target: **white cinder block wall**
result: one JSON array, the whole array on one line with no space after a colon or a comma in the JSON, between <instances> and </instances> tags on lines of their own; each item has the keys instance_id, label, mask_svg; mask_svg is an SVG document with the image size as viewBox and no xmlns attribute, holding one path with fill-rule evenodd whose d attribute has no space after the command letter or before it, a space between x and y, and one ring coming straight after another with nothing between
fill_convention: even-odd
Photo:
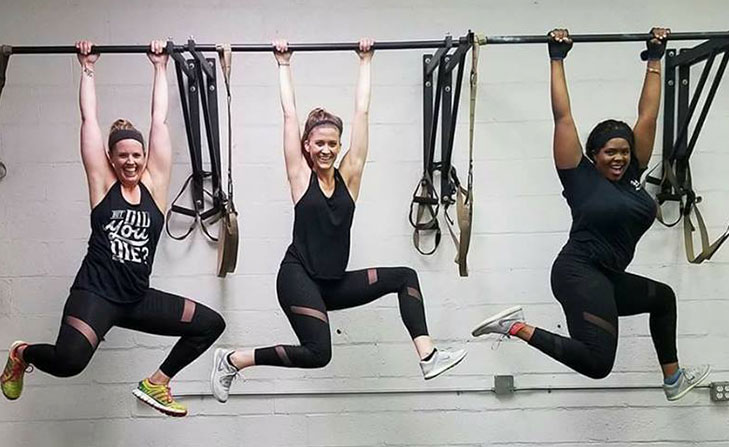
<instances>
[{"instance_id":1,"label":"white cinder block wall","mask_svg":"<svg viewBox=\"0 0 729 447\"><path fill-rule=\"evenodd\" d=\"M367 307L331 314L335 357L328 367L315 371L258 368L236 383L230 403L222 406L207 395L210 352L178 376L173 387L192 411L184 420L171 420L139 405L129 392L138 380L154 370L174 341L113 328L86 371L74 379L59 380L38 372L28 376L26 392L18 402L0 402L1 446L470 446L729 446L727 406L712 404L705 388L669 405L660 390L523 392L504 399L487 392L495 374L514 374L517 387L660 385L660 379L645 316L621 319L621 339L614 373L602 382L585 379L519 342L506 341L495 351L490 340L468 340L471 326L488 314L517 303L525 305L529 320L551 330L565 331L561 309L551 295L548 281L550 264L566 238L570 219L552 163L547 51L541 46L487 46L482 50L476 133L475 190L477 203L468 279L459 279L448 240L434 257L425 258L414 252L406 213L421 167L421 51L379 52L374 58L370 154L355 221L350 266L409 265L420 271L431 331L440 346L467 346L470 354L461 366L431 383L423 382L393 295ZM472 29L492 35L541 34L561 24L575 33L642 32L658 23L679 31L726 30L729 17L724 1L437 1L395 2L382 0L330 1L4 1L0 10L0 42L15 45L63 45L85 37L102 44L138 44L169 36L181 43L192 34L199 43L262 43L281 36L295 42L352 41L363 35L382 40L434 39ZM0 110L0 158L9 168L0 185L0 347L20 338L32 341L54 341L68 288L84 254L88 230L87 191L78 152L78 65L73 56L12 56ZM233 70L236 198L243 232L238 272L222 281L214 275L215 249L199 234L184 243L162 238L152 285L198 299L222 312L229 326L219 342L226 346L252 346L295 340L275 297L275 273L291 235L292 211L283 166L276 70L271 54L234 54ZM729 247L703 266L689 266L684 257L681 230L654 226L642 241L630 270L669 282L679 295L679 353L685 363L712 362L715 380L728 380ZM644 66L638 59L641 44L576 45L566 63L575 116L583 139L597 120L613 117L634 121ZM703 209L714 235L721 231L729 217L728 149L729 90L722 86L694 157L695 184L705 198ZM354 54L295 54L293 61L300 115L321 104L344 117L348 142L357 59ZM120 116L148 128L152 70L142 55L103 55L97 65L100 118L105 127ZM173 67L170 63L170 122L176 150L172 192L177 190L190 170ZM460 171L466 173L467 91L465 87L455 154Z\"/></svg>"}]
</instances>

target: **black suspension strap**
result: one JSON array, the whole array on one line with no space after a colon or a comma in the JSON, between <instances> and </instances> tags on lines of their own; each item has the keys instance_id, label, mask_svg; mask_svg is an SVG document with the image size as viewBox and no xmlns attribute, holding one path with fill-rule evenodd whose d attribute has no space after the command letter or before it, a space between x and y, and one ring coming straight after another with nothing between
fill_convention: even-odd
<instances>
[{"instance_id":1,"label":"black suspension strap","mask_svg":"<svg viewBox=\"0 0 729 447\"><path fill-rule=\"evenodd\" d=\"M9 60L10 56L12 52L12 47L7 45L0 45L0 97L2 96L2 92L6 82L6 73ZM4 163L0 161L0 181L5 177L7 173L7 169Z\"/></svg>"},{"instance_id":2,"label":"black suspension strap","mask_svg":"<svg viewBox=\"0 0 729 447\"><path fill-rule=\"evenodd\" d=\"M215 59L207 59L196 49L194 40L189 40L185 50L191 54L193 58L187 59L174 50L173 42L168 42L168 53L174 60L192 168L192 172L173 201L167 213L166 230L170 237L181 241L190 235L199 222L202 231L209 240L217 242L218 238L212 235L207 227L220 219L226 198L220 184L221 174L220 161L219 130L217 106ZM171 234L169 226L173 212L193 218L186 232L180 235ZM203 170L202 139L200 124L200 110L202 106L210 164L210 171ZM177 204L177 202L189 186L194 207L188 208ZM212 192L204 188L205 179L211 179ZM204 205L212 201L212 207L206 210Z\"/></svg>"},{"instance_id":3,"label":"black suspension strap","mask_svg":"<svg viewBox=\"0 0 729 447\"><path fill-rule=\"evenodd\" d=\"M709 110L729 61L729 39L713 39L693 48L682 50L679 55L672 49L667 52L664 109L664 146L662 162L651 170L643 180L660 186L660 192L656 194L658 209L657 219L664 225L670 227L683 221L684 246L688 263L699 264L710 259L729 237L729 227L712 243L706 225L698 206L702 199L694 190L690 162L690 158L694 150ZM724 53L717 69L700 113L689 139L689 127L695 114L701 96L716 58L720 53ZM690 66L706 61L690 102L689 101ZM663 216L662 205L670 201L678 203L679 217L672 221L667 221ZM694 244L694 233L698 230L702 250L696 255ZM662 166L662 176L657 178L650 175L658 166ZM676 96L678 92L678 107L676 107ZM673 134L678 130L676 138Z\"/></svg>"},{"instance_id":4,"label":"black suspension strap","mask_svg":"<svg viewBox=\"0 0 729 447\"><path fill-rule=\"evenodd\" d=\"M445 70L440 70L451 47L452 36L446 36L444 47L438 49L434 55L424 55L423 60L423 101L424 120L423 145L423 174L413 194L410 206L409 220L414 229L413 236L413 242L417 251L424 255L430 255L435 252L441 242L441 232L438 220L438 216L440 200L434 185L434 171L439 168L434 160L439 108L445 79ZM422 232L435 237L432 250L422 250L420 241ZM437 86L435 90L435 99L433 95L433 72L438 68Z\"/></svg>"},{"instance_id":5,"label":"black suspension strap","mask_svg":"<svg viewBox=\"0 0 729 447\"><path fill-rule=\"evenodd\" d=\"M438 247L441 239L441 231L438 219L439 206L443 205L446 224L457 251L455 262L459 264L459 275L468 276L466 259L470 241L470 230L472 219L472 150L473 120L475 116L476 75L477 65L472 65L470 82L471 88L468 189L462 186L452 162L452 157L459 102L465 70L465 59L469 50L473 51L478 58L478 40L471 31L467 36L460 38L454 52L448 52L452 46L450 37L446 37L446 45L433 55L425 55L423 73L424 91L424 132L423 173L411 200L409 219L414 229L413 238L414 247L422 254L427 255L433 254ZM438 121L442 121L441 138L441 157L439 162L434 159ZM433 236L434 243L431 250L424 250L421 245L421 239L423 235ZM458 235L454 227L456 223L447 212L452 204L457 204L457 215ZM435 171L440 171L440 195L436 190L434 182ZM437 69L437 83L433 95L433 74ZM453 89L453 72L457 69L456 82Z\"/></svg>"},{"instance_id":6,"label":"black suspension strap","mask_svg":"<svg viewBox=\"0 0 729 447\"><path fill-rule=\"evenodd\" d=\"M0 45L0 98L4 87L6 82L6 74L7 68L12 51L12 47L7 45Z\"/></svg>"}]
</instances>

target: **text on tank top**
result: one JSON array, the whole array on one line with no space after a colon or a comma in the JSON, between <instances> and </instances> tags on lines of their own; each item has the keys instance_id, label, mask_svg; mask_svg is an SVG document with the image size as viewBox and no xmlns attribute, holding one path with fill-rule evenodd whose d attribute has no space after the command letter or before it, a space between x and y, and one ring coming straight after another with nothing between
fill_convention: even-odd
<instances>
[{"instance_id":1,"label":"text on tank top","mask_svg":"<svg viewBox=\"0 0 729 447\"><path fill-rule=\"evenodd\" d=\"M128 203L123 196L120 183L116 182L98 205L91 211L91 234L88 244L88 251L72 287L93 292L111 301L122 303L135 302L142 298L148 288L154 257L164 222L164 216L158 207L148 189L140 182L140 202L136 204Z\"/></svg>"}]
</instances>

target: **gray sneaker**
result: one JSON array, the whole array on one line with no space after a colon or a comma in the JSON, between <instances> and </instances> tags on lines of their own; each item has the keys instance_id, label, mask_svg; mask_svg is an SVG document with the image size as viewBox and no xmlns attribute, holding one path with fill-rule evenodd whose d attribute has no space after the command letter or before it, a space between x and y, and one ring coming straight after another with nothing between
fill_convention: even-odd
<instances>
[{"instance_id":1,"label":"gray sneaker","mask_svg":"<svg viewBox=\"0 0 729 447\"><path fill-rule=\"evenodd\" d=\"M515 306L492 316L483 321L476 327L472 331L472 336L476 337L487 334L494 333L509 336L510 330L515 323L522 322L525 320L523 311L521 306Z\"/></svg>"},{"instance_id":2,"label":"gray sneaker","mask_svg":"<svg viewBox=\"0 0 729 447\"><path fill-rule=\"evenodd\" d=\"M455 366L463 360L467 353L465 349L461 349L453 351L441 350L436 350L433 356L427 361L420 361L420 365L425 381L434 378Z\"/></svg>"},{"instance_id":3,"label":"gray sneaker","mask_svg":"<svg viewBox=\"0 0 729 447\"><path fill-rule=\"evenodd\" d=\"M681 398L707 378L711 370L710 365L701 365L697 367L681 368L681 372L679 377L674 384L664 384L663 387L666 397L670 401L674 401Z\"/></svg>"},{"instance_id":4,"label":"gray sneaker","mask_svg":"<svg viewBox=\"0 0 729 447\"><path fill-rule=\"evenodd\" d=\"M219 402L224 403L228 400L232 380L238 375L238 369L229 362L227 357L229 353L234 352L231 350L226 351L218 347L214 352L213 365L211 376L211 390L213 395Z\"/></svg>"}]
</instances>

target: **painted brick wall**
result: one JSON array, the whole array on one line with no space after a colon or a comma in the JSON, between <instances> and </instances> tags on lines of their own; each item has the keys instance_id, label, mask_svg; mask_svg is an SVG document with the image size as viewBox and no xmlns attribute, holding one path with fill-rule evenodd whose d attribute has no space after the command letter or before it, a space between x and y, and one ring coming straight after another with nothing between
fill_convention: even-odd
<instances>
[{"instance_id":1,"label":"painted brick wall","mask_svg":"<svg viewBox=\"0 0 729 447\"><path fill-rule=\"evenodd\" d=\"M227 405L220 405L207 394L210 352L180 374L173 387L192 411L184 420L169 420L138 404L129 393L137 381L155 369L174 340L113 329L84 374L62 381L37 372L29 376L22 400L0 403L0 446L41 446L479 446L728 446L727 407L711 403L705 388L669 405L660 390L524 392L503 399L488 392L495 374L514 374L517 387L652 386L661 384L645 316L622 319L620 345L614 374L599 383L579 376L520 342L507 340L495 351L492 340L469 340L470 327L484 316L510 305L524 304L529 321L565 333L564 318L547 284L551 262L568 235L569 216L552 163L547 52L543 46L486 46L482 51L476 132L475 193L477 202L468 279L458 279L448 240L434 257L423 258L413 250L406 213L421 167L421 51L381 52L374 56L370 154L355 221L350 268L406 264L420 271L430 328L439 346L467 346L470 354L461 366L430 384L422 381L414 352L399 319L396 300L391 296L365 308L331 314L335 358L325 369L313 371L261 368L249 371ZM556 26L567 26L573 33L636 32L664 23L677 31L724 30L729 16L723 1L501 1L244 1L5 1L0 8L0 41L13 45L70 44L84 36L101 44L137 44L170 36L180 43L192 34L198 42L262 43L281 36L295 42L352 41L365 34L380 40L435 39L450 31L456 37L470 28L490 35L543 33ZM87 190L78 154L77 63L72 56L13 56L0 109L0 158L10 169L0 184L0 347L16 340L53 341L68 287L84 254L88 230ZM270 54L234 54L233 69L236 197L243 227L238 272L222 281L214 275L215 250L199 233L184 243L162 238L152 285L197 299L221 311L229 324L221 345L249 347L295 339L275 298L275 274L290 237L293 216L281 157L281 126L274 61ZM706 265L691 266L685 261L681 230L654 226L641 242L631 270L672 284L679 297L679 353L685 363L712 362L715 381L728 379L729 252L727 248ZM633 122L644 67L638 58L641 44L576 45L566 63L574 114L583 139L595 121L612 116ZM694 158L695 185L705 198L703 210L713 235L723 230L729 214L728 149L729 90L721 87ZM324 105L344 117L347 142L357 61L353 54L296 54L293 60L299 110ZM147 128L152 69L143 56L104 55L96 66L101 123L123 116ZM170 120L175 148L172 192L188 176L187 151L174 76L170 69ZM467 95L460 113L455 159L462 173L466 167Z\"/></svg>"}]
</instances>

